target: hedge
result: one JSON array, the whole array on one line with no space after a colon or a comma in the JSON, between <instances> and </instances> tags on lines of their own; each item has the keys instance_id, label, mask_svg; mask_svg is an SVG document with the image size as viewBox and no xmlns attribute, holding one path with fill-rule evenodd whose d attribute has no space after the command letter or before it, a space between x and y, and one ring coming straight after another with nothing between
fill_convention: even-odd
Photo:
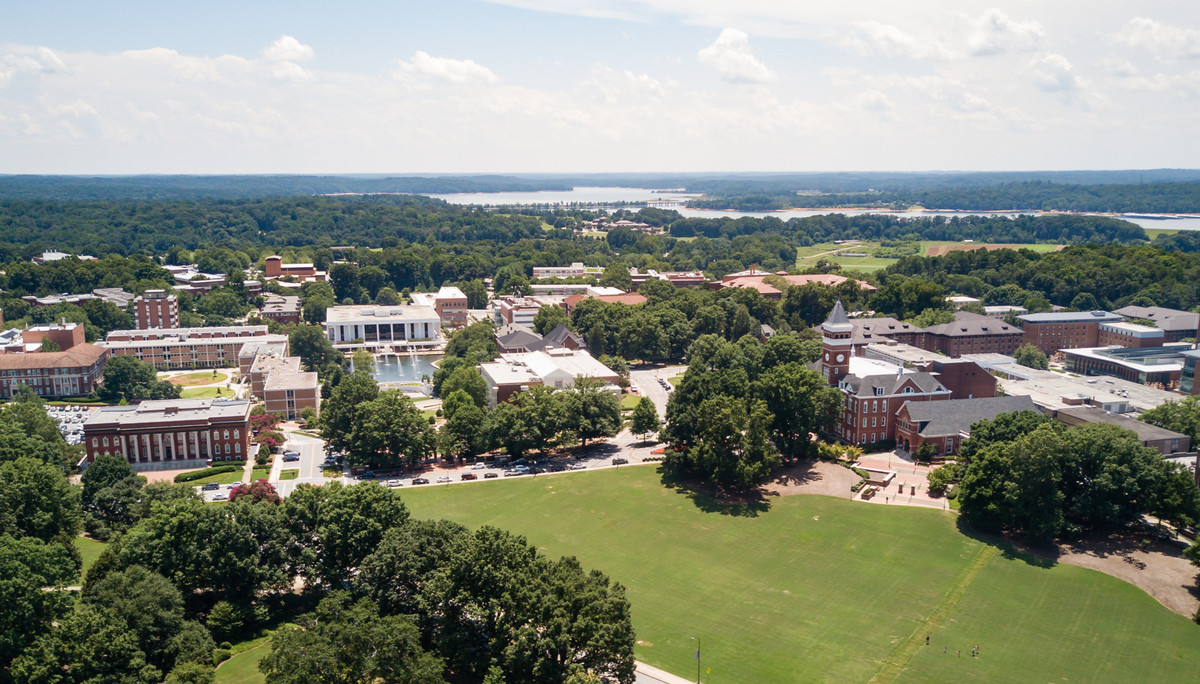
<instances>
[{"instance_id":1,"label":"hedge","mask_svg":"<svg viewBox=\"0 0 1200 684\"><path fill-rule=\"evenodd\" d=\"M175 483L184 483L211 476L225 473L243 470L245 466L243 462L240 464L222 465L179 474L174 477Z\"/></svg>"}]
</instances>

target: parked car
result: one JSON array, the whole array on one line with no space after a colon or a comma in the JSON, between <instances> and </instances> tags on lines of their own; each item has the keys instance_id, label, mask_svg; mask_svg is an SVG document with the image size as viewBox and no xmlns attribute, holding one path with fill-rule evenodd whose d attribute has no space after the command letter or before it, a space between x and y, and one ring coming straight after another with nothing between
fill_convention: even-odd
<instances>
[{"instance_id":1,"label":"parked car","mask_svg":"<svg viewBox=\"0 0 1200 684\"><path fill-rule=\"evenodd\" d=\"M487 479L491 479L496 478L500 475L495 471L489 471L484 474L484 478Z\"/></svg>"},{"instance_id":2,"label":"parked car","mask_svg":"<svg viewBox=\"0 0 1200 684\"><path fill-rule=\"evenodd\" d=\"M571 464L568 466L570 470L579 470L586 469L587 465L581 462L577 462Z\"/></svg>"},{"instance_id":3,"label":"parked car","mask_svg":"<svg viewBox=\"0 0 1200 684\"><path fill-rule=\"evenodd\" d=\"M422 478L414 478L411 483L414 485L422 485L429 484L430 481L426 478Z\"/></svg>"},{"instance_id":4,"label":"parked car","mask_svg":"<svg viewBox=\"0 0 1200 684\"><path fill-rule=\"evenodd\" d=\"M437 478L437 482L440 483L448 483L452 481L450 477L444 475Z\"/></svg>"},{"instance_id":5,"label":"parked car","mask_svg":"<svg viewBox=\"0 0 1200 684\"><path fill-rule=\"evenodd\" d=\"M483 462L478 462L473 464L471 468L473 470L482 470L487 468L487 465Z\"/></svg>"},{"instance_id":6,"label":"parked car","mask_svg":"<svg viewBox=\"0 0 1200 684\"><path fill-rule=\"evenodd\" d=\"M220 489L220 483L207 483L201 486L201 491L211 491Z\"/></svg>"},{"instance_id":7,"label":"parked car","mask_svg":"<svg viewBox=\"0 0 1200 684\"><path fill-rule=\"evenodd\" d=\"M212 501L224 501L229 499L228 495L223 493L218 493L213 497Z\"/></svg>"},{"instance_id":8,"label":"parked car","mask_svg":"<svg viewBox=\"0 0 1200 684\"><path fill-rule=\"evenodd\" d=\"M521 476L527 473L524 471L520 471L513 469L504 471L505 478L506 477Z\"/></svg>"},{"instance_id":9,"label":"parked car","mask_svg":"<svg viewBox=\"0 0 1200 684\"><path fill-rule=\"evenodd\" d=\"M231 490L244 484L240 481L237 481L228 485L227 484L227 489Z\"/></svg>"},{"instance_id":10,"label":"parked car","mask_svg":"<svg viewBox=\"0 0 1200 684\"><path fill-rule=\"evenodd\" d=\"M555 463L550 466L549 470L552 472L562 472L567 470L567 465L560 463Z\"/></svg>"},{"instance_id":11,"label":"parked car","mask_svg":"<svg viewBox=\"0 0 1200 684\"><path fill-rule=\"evenodd\" d=\"M474 473L470 472L466 472L461 475L461 480L467 481L468 480L476 480L478 476Z\"/></svg>"},{"instance_id":12,"label":"parked car","mask_svg":"<svg viewBox=\"0 0 1200 684\"><path fill-rule=\"evenodd\" d=\"M283 455L283 462L294 462L300 460L300 456L299 452L293 451L285 451Z\"/></svg>"},{"instance_id":13,"label":"parked car","mask_svg":"<svg viewBox=\"0 0 1200 684\"><path fill-rule=\"evenodd\" d=\"M612 465L620 465L629 463L628 459L623 457L614 457L612 460Z\"/></svg>"},{"instance_id":14,"label":"parked car","mask_svg":"<svg viewBox=\"0 0 1200 684\"><path fill-rule=\"evenodd\" d=\"M401 481L396 479L391 479L386 481L386 486L392 488L399 487L403 486L402 485Z\"/></svg>"},{"instance_id":15,"label":"parked car","mask_svg":"<svg viewBox=\"0 0 1200 684\"><path fill-rule=\"evenodd\" d=\"M519 464L512 467L512 470L524 473L531 471L529 465Z\"/></svg>"}]
</instances>

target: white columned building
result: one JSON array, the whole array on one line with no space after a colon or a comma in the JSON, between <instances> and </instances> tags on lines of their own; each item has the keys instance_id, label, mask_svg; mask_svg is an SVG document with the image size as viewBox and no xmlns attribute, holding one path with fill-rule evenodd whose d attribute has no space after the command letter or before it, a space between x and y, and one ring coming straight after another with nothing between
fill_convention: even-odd
<instances>
[{"instance_id":1,"label":"white columned building","mask_svg":"<svg viewBox=\"0 0 1200 684\"><path fill-rule=\"evenodd\" d=\"M375 352L393 351L400 352L432 350L444 344L441 320L435 307L410 305L392 306L356 305L352 306L335 306L327 309L324 326L327 338L336 348L344 350L365 349Z\"/></svg>"}]
</instances>

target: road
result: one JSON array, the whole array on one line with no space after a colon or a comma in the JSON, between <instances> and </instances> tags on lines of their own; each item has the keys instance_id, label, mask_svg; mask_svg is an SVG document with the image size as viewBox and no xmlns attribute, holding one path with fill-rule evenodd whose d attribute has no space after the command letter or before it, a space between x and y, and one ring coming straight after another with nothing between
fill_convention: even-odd
<instances>
[{"instance_id":1,"label":"road","mask_svg":"<svg viewBox=\"0 0 1200 684\"><path fill-rule=\"evenodd\" d=\"M668 399L668 392L657 380L666 379L681 374L686 370L686 366L668 366L643 370L631 370L630 379L632 385L638 388L638 392L642 395L650 398L658 410L660 418L664 418Z\"/></svg>"},{"instance_id":2,"label":"road","mask_svg":"<svg viewBox=\"0 0 1200 684\"><path fill-rule=\"evenodd\" d=\"M323 474L324 448L324 440L291 431L285 431L287 438L284 449L296 451L300 454L299 462L284 463L282 456L275 457L269 480L281 497L287 497L300 483L323 484L333 481L351 482L350 478L325 478ZM280 473L286 469L297 469L301 472L295 480L279 480Z\"/></svg>"}]
</instances>

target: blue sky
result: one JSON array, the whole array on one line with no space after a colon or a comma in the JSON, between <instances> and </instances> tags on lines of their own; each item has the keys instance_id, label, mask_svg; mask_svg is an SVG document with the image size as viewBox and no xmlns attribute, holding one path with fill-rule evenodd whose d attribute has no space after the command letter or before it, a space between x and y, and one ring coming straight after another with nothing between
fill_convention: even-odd
<instances>
[{"instance_id":1,"label":"blue sky","mask_svg":"<svg viewBox=\"0 0 1200 684\"><path fill-rule=\"evenodd\" d=\"M0 7L0 173L200 173L708 171L1042 169L1195 167L1200 156L1200 6L1178 2L1112 0L1102 3L948 0L809 2L791 0L522 0L414 2L55 2L51 0Z\"/></svg>"}]
</instances>

